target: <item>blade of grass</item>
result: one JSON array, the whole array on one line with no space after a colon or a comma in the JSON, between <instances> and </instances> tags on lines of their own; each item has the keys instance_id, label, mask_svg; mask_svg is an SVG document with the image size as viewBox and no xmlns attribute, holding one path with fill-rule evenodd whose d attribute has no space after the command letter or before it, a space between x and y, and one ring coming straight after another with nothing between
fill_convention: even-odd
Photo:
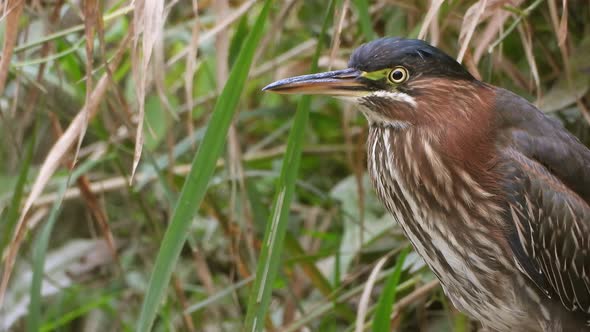
<instances>
[{"instance_id":1,"label":"blade of grass","mask_svg":"<svg viewBox=\"0 0 590 332\"><path fill-rule=\"evenodd\" d=\"M269 220L266 227L263 243L257 266L256 279L249 295L248 306L244 331L262 331L271 296L274 282L279 268L288 219L290 206L294 190L300 163L302 147L309 115L311 100L309 96L303 96L298 105L292 129L289 134L287 148L285 154ZM334 8L334 1L330 1L322 27L317 47L312 60L311 72L317 72L318 62L322 47L321 39L325 36Z\"/></svg>"},{"instance_id":2,"label":"blade of grass","mask_svg":"<svg viewBox=\"0 0 590 332\"><path fill-rule=\"evenodd\" d=\"M27 317L27 330L32 332L40 330L41 316L41 306L42 284L44 274L45 256L47 251L52 230L58 218L64 195L70 183L75 183L80 176L87 173L96 165L101 161L98 160L90 160L80 165L77 169L72 172L70 176L63 181L58 190L58 198L53 205L46 223L35 241L33 249L33 273L30 290L29 313Z\"/></svg>"},{"instance_id":3,"label":"blade of grass","mask_svg":"<svg viewBox=\"0 0 590 332\"><path fill-rule=\"evenodd\" d=\"M222 152L226 135L250 69L255 51L264 31L264 27L270 8L271 0L266 0L262 9L239 54L231 71L227 82L216 104L203 139L191 166L191 170L186 178L180 195L158 253L136 328L139 332L151 330L157 311L169 283L171 275L187 236L187 232L191 222L207 190L208 184L214 172L217 160Z\"/></svg>"},{"instance_id":4,"label":"blade of grass","mask_svg":"<svg viewBox=\"0 0 590 332\"><path fill-rule=\"evenodd\" d=\"M107 306L109 302L116 298L118 294L114 294L110 293L105 295L100 296L93 300L89 301L73 310L58 318L57 320L49 322L36 331L45 332L54 331L67 324L83 316L92 310L100 307Z\"/></svg>"},{"instance_id":5,"label":"blade of grass","mask_svg":"<svg viewBox=\"0 0 590 332\"><path fill-rule=\"evenodd\" d=\"M370 41L375 38L375 34L373 29L371 20L369 12L369 5L367 0L352 0L357 10L360 25L366 41Z\"/></svg>"},{"instance_id":6,"label":"blade of grass","mask_svg":"<svg viewBox=\"0 0 590 332\"><path fill-rule=\"evenodd\" d=\"M470 321L468 317L464 314L460 312L456 311L453 316L454 316L453 323L453 332L464 332L469 331L470 325Z\"/></svg>"},{"instance_id":7,"label":"blade of grass","mask_svg":"<svg viewBox=\"0 0 590 332\"><path fill-rule=\"evenodd\" d=\"M234 284L230 285L222 290L208 297L201 301L196 303L185 309L185 313L192 313L203 309L209 307L213 304L217 302L230 295L239 289L245 286L254 280L254 276L242 280Z\"/></svg>"},{"instance_id":8,"label":"blade of grass","mask_svg":"<svg viewBox=\"0 0 590 332\"><path fill-rule=\"evenodd\" d=\"M30 294L29 313L27 317L27 331L32 332L39 331L41 319L41 300L42 284L44 272L45 255L48 247L51 232L59 214L62 200L67 186L67 181L63 181L65 182L60 186L58 194L59 197L54 204L49 215L48 220L35 241L32 260L33 266L33 273L30 290Z\"/></svg>"},{"instance_id":9,"label":"blade of grass","mask_svg":"<svg viewBox=\"0 0 590 332\"><path fill-rule=\"evenodd\" d=\"M23 196L25 186L33 155L37 134L38 120L34 126L32 136L28 143L23 161L20 167L20 171L7 214L2 223L2 236L0 242L0 256L3 253L12 235L19 216L19 210Z\"/></svg>"},{"instance_id":10,"label":"blade of grass","mask_svg":"<svg viewBox=\"0 0 590 332\"><path fill-rule=\"evenodd\" d=\"M407 255L410 250L410 247L408 247L402 251L398 257L393 271L386 281L384 289L379 299L373 320L372 331L388 331L391 329L390 319L394 304L398 286L404 262Z\"/></svg>"}]
</instances>

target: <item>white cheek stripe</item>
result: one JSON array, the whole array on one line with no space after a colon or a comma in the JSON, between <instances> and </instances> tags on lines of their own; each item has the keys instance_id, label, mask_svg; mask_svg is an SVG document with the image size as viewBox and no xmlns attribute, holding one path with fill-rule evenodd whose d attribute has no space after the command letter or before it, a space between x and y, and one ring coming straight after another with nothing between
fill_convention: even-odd
<instances>
[{"instance_id":1,"label":"white cheek stripe","mask_svg":"<svg viewBox=\"0 0 590 332\"><path fill-rule=\"evenodd\" d=\"M416 108L417 104L414 98L407 94L402 92L392 91L379 90L375 91L361 95L355 96L333 96L339 99L359 104L363 98L375 97L389 99L395 101L406 103L410 105L414 108Z\"/></svg>"},{"instance_id":2,"label":"white cheek stripe","mask_svg":"<svg viewBox=\"0 0 590 332\"><path fill-rule=\"evenodd\" d=\"M414 108L416 108L417 104L414 98L411 96L405 93L394 91L391 91L379 90L370 93L364 97L375 97L391 99L397 101L403 102L409 104Z\"/></svg>"},{"instance_id":3,"label":"white cheek stripe","mask_svg":"<svg viewBox=\"0 0 590 332\"><path fill-rule=\"evenodd\" d=\"M409 123L402 121L397 121L386 117L377 112L372 111L371 109L364 106L362 102L363 99L373 97L388 99L394 102L401 102L409 105L413 108L417 108L417 104L414 98L407 94L400 92L396 92L380 90L368 93L362 96L336 96L336 98L349 102L351 102L359 106L361 111L367 119L370 125L383 125L401 129L409 127Z\"/></svg>"}]
</instances>

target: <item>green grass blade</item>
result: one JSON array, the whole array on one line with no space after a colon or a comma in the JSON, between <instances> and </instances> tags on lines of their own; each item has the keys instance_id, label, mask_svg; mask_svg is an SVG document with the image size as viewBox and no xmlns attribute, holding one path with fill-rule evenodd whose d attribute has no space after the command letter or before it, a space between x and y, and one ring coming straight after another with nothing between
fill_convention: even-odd
<instances>
[{"instance_id":1,"label":"green grass blade","mask_svg":"<svg viewBox=\"0 0 590 332\"><path fill-rule=\"evenodd\" d=\"M92 310L101 307L106 306L115 298L117 294L106 294L100 296L93 300L85 303L79 307L69 312L62 316L58 319L54 321L49 322L36 331L42 332L46 332L58 330L61 327L83 316Z\"/></svg>"},{"instance_id":2,"label":"green grass blade","mask_svg":"<svg viewBox=\"0 0 590 332\"><path fill-rule=\"evenodd\" d=\"M33 272L30 290L30 294L29 313L27 317L27 331L35 332L40 330L41 314L41 299L42 283L44 274L45 256L49 246L49 242L52 230L58 218L64 195L69 184L75 182L79 176L90 171L100 161L94 160L85 162L81 165L59 186L57 198L51 209L48 219L34 243L32 263L33 263Z\"/></svg>"},{"instance_id":3,"label":"green grass blade","mask_svg":"<svg viewBox=\"0 0 590 332\"><path fill-rule=\"evenodd\" d=\"M223 149L227 133L252 63L253 56L264 31L264 27L270 8L271 0L266 0L263 7L238 56L223 90L218 99L203 139L192 163L190 171L185 181L158 253L136 328L140 332L149 331L153 324L157 311L166 291L176 262L187 237L187 232L191 221L196 213L207 190L208 184L214 172L216 163Z\"/></svg>"},{"instance_id":4,"label":"green grass blade","mask_svg":"<svg viewBox=\"0 0 590 332\"><path fill-rule=\"evenodd\" d=\"M373 332L382 331L390 331L390 319L397 291L397 287L399 283L403 265L406 257L411 248L408 247L402 251L398 257L395 267L393 271L386 281L384 289L379 299L373 320L372 329Z\"/></svg>"},{"instance_id":5,"label":"green grass blade","mask_svg":"<svg viewBox=\"0 0 590 332\"><path fill-rule=\"evenodd\" d=\"M51 209L48 220L35 241L32 260L33 266L33 273L30 291L29 313L27 317L27 331L32 332L39 331L41 319L41 294L42 282L44 274L44 268L45 256L48 246L51 232L59 214L62 200L67 187L67 181L60 185L58 192L58 198Z\"/></svg>"},{"instance_id":6,"label":"green grass blade","mask_svg":"<svg viewBox=\"0 0 590 332\"><path fill-rule=\"evenodd\" d=\"M278 271L288 219L289 210L294 190L301 155L302 143L309 115L310 101L309 96L303 96L299 103L293 127L288 138L288 144L284 160L276 196L273 201L273 206L270 219L267 226L257 269L255 284L250 294L246 319L246 331L262 331L264 319L269 303L274 281Z\"/></svg>"},{"instance_id":7,"label":"green grass blade","mask_svg":"<svg viewBox=\"0 0 590 332\"><path fill-rule=\"evenodd\" d=\"M367 0L354 0L353 2L357 10L359 17L359 23L364 36L366 41L370 41L375 39L375 34L373 29L371 20L369 12L369 6Z\"/></svg>"},{"instance_id":8,"label":"green grass blade","mask_svg":"<svg viewBox=\"0 0 590 332\"><path fill-rule=\"evenodd\" d=\"M273 200L273 205L265 233L257 268L254 286L250 292L245 325L245 331L262 331L273 288L273 284L279 269L288 219L290 206L294 192L298 172L306 126L308 121L311 102L310 96L303 96L298 105L292 128L289 134L288 141L275 196ZM323 24L317 48L313 58L311 72L316 72L319 56L321 52L322 39L326 32L329 20L334 10L334 0L330 2Z\"/></svg>"},{"instance_id":9,"label":"green grass blade","mask_svg":"<svg viewBox=\"0 0 590 332\"><path fill-rule=\"evenodd\" d=\"M33 128L33 133L31 138L27 144L25 155L21 165L19 174L8 211L3 219L0 228L2 234L0 241L0 253L1 255L12 237L13 231L18 219L21 203L28 174L33 156L33 153L36 141L38 122L37 120Z\"/></svg>"}]
</instances>

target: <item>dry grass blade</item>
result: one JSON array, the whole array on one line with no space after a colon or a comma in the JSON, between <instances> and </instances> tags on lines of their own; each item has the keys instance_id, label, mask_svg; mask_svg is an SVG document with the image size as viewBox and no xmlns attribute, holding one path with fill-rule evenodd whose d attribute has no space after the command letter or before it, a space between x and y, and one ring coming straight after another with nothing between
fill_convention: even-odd
<instances>
[{"instance_id":1,"label":"dry grass blade","mask_svg":"<svg viewBox=\"0 0 590 332\"><path fill-rule=\"evenodd\" d=\"M84 199L87 206L98 224L112 256L115 261L119 262L117 251L117 248L114 237L108 222L107 213L101 205L98 198L95 193L91 190L90 185L91 184L87 176L82 175L77 180L78 187ZM63 195L61 199L63 202Z\"/></svg>"},{"instance_id":2,"label":"dry grass blade","mask_svg":"<svg viewBox=\"0 0 590 332\"><path fill-rule=\"evenodd\" d=\"M462 62L464 56L474 32L486 8L487 0L480 0L479 2L471 6L467 11L464 17L460 33L459 40L461 48L457 57L457 62Z\"/></svg>"},{"instance_id":3,"label":"dry grass blade","mask_svg":"<svg viewBox=\"0 0 590 332\"><path fill-rule=\"evenodd\" d=\"M132 170L131 174L130 181L131 183L140 159L144 140L143 131L145 97L147 82L147 73L151 57L158 40L162 34L164 23L164 0L157 0L151 1L141 0L136 2L133 25L134 39L132 54L132 64L136 95L138 106L137 126ZM139 48L140 34L141 36L141 51Z\"/></svg>"},{"instance_id":4,"label":"dry grass blade","mask_svg":"<svg viewBox=\"0 0 590 332\"><path fill-rule=\"evenodd\" d=\"M477 40L473 57L474 64L478 64L484 52L488 49L494 38L502 28L509 16L509 12L500 6L508 2L509 2L514 6L519 6L524 0L512 0L514 1L504 0L505 1L496 2L488 7L495 6L491 13L492 17L482 33L479 34ZM489 13L489 10L485 11Z\"/></svg>"},{"instance_id":5,"label":"dry grass blade","mask_svg":"<svg viewBox=\"0 0 590 332\"><path fill-rule=\"evenodd\" d=\"M535 89L537 93L537 98L540 98L540 80L535 58L533 53L532 38L530 30L526 24L522 24L518 26L519 34L525 51L525 55L531 71L535 85Z\"/></svg>"},{"instance_id":6,"label":"dry grass blade","mask_svg":"<svg viewBox=\"0 0 590 332\"><path fill-rule=\"evenodd\" d=\"M387 260L388 256L385 256L379 260L373 269L366 283L362 294L359 303L357 314L356 325L355 332L363 332L365 319L368 309L371 293L380 271Z\"/></svg>"},{"instance_id":7,"label":"dry grass blade","mask_svg":"<svg viewBox=\"0 0 590 332\"><path fill-rule=\"evenodd\" d=\"M199 26L200 24L198 2L197 0L192 0L193 13L195 18L192 28L190 41L187 47L186 64L186 69L183 76L184 82L185 97L187 101L187 106L190 111L186 113L186 123L189 136L194 135L194 127L192 119L192 111L195 105L193 94L193 83L194 77L197 67L196 61L197 57L200 30Z\"/></svg>"},{"instance_id":8,"label":"dry grass blade","mask_svg":"<svg viewBox=\"0 0 590 332\"><path fill-rule=\"evenodd\" d=\"M5 3L6 17L6 23L4 26L4 41L2 47L2 56L0 60L0 96L2 96L4 91L6 81L11 60L18 34L18 28L20 16L21 16L25 1L23 0L9 0Z\"/></svg>"},{"instance_id":9,"label":"dry grass blade","mask_svg":"<svg viewBox=\"0 0 590 332\"><path fill-rule=\"evenodd\" d=\"M562 4L563 10L564 8L563 13L561 19L559 27L558 40L558 44L561 48L565 44L567 36L568 28L568 19L567 4L567 0L563 0Z\"/></svg>"},{"instance_id":10,"label":"dry grass blade","mask_svg":"<svg viewBox=\"0 0 590 332\"><path fill-rule=\"evenodd\" d=\"M558 44L562 59L565 70L564 69L569 85L572 86L571 68L569 58L569 54L567 46L565 42L567 35L567 7L564 7L567 5L567 1L563 0L564 9L560 23L558 18L557 7L554 0L549 0L548 3L549 11L553 28L558 40Z\"/></svg>"},{"instance_id":11,"label":"dry grass blade","mask_svg":"<svg viewBox=\"0 0 590 332\"><path fill-rule=\"evenodd\" d=\"M85 104L90 102L93 85L93 79L92 75L93 71L95 35L102 27L98 1L94 0L87 0L83 2L85 37L86 61L86 89ZM77 181L86 203L94 216L96 221L99 225L108 244L114 258L118 260L112 233L108 225L106 214L100 206L96 197L89 189L89 181L87 177L81 176ZM81 146L87 129L90 116L88 107L83 107L80 113L82 118L73 160L71 164L71 169L76 164ZM102 44L103 39L99 40Z\"/></svg>"},{"instance_id":12,"label":"dry grass blade","mask_svg":"<svg viewBox=\"0 0 590 332\"><path fill-rule=\"evenodd\" d=\"M392 314L392 319L396 317L401 313L402 309L417 301L419 299L429 294L430 290L431 291L440 285L438 279L435 279L417 288L413 291L404 297L399 300L395 305L394 310Z\"/></svg>"},{"instance_id":13,"label":"dry grass blade","mask_svg":"<svg viewBox=\"0 0 590 332\"><path fill-rule=\"evenodd\" d=\"M57 168L65 154L68 152L79 136L84 124L84 113L87 112L89 117L94 116L98 110L98 106L104 95L109 85L109 80L107 74L104 74L99 81L82 110L77 114L64 133L51 148L40 169L25 203L15 229L15 233L7 250L2 279L0 283L0 307L2 306L4 297L20 245L26 233L27 227L26 217L34 202L40 195L43 189ZM115 68L119 61L121 50L126 48L129 40L129 35L123 41L119 49L118 55L113 61L111 67Z\"/></svg>"},{"instance_id":14,"label":"dry grass blade","mask_svg":"<svg viewBox=\"0 0 590 332\"><path fill-rule=\"evenodd\" d=\"M347 12L350 6L350 0L345 0L339 10L337 10L334 21L336 26L335 27L332 41L332 45L330 50L329 65L329 69L331 69L333 62L340 47L340 39L345 20Z\"/></svg>"},{"instance_id":15,"label":"dry grass blade","mask_svg":"<svg viewBox=\"0 0 590 332\"><path fill-rule=\"evenodd\" d=\"M195 332L196 330L190 314L187 313L188 305L187 299L184 293L184 287L180 278L173 274L172 280L173 280L172 284L177 298L182 308L182 319L187 332Z\"/></svg>"},{"instance_id":16,"label":"dry grass blade","mask_svg":"<svg viewBox=\"0 0 590 332\"><path fill-rule=\"evenodd\" d=\"M428 28L430 39L430 44L434 46L438 46L441 37L440 30L440 25L439 21L438 16L435 16L429 25Z\"/></svg>"},{"instance_id":17,"label":"dry grass blade","mask_svg":"<svg viewBox=\"0 0 590 332\"><path fill-rule=\"evenodd\" d=\"M86 73L87 77L86 84L86 102L88 102L92 91L93 83L92 74L93 70L94 48L95 36L96 30L99 25L98 23L100 19L98 1L94 0L85 0L83 4L84 19L86 55ZM88 108L83 108L83 112L84 122L81 128L74 156L74 164L75 164L88 124Z\"/></svg>"},{"instance_id":18,"label":"dry grass blade","mask_svg":"<svg viewBox=\"0 0 590 332\"><path fill-rule=\"evenodd\" d=\"M418 35L418 39L424 39L428 30L428 28L430 24L437 14L444 0L432 0L421 27L421 29Z\"/></svg>"}]
</instances>

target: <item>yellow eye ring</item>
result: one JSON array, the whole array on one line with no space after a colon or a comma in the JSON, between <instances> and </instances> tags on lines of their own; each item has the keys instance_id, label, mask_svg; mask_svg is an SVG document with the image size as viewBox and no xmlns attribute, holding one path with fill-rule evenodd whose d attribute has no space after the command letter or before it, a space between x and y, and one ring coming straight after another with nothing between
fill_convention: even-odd
<instances>
[{"instance_id":1,"label":"yellow eye ring","mask_svg":"<svg viewBox=\"0 0 590 332\"><path fill-rule=\"evenodd\" d=\"M389 79L391 82L396 84L400 84L406 81L409 77L409 73L407 69L401 66L400 66L393 68L389 74Z\"/></svg>"}]
</instances>

